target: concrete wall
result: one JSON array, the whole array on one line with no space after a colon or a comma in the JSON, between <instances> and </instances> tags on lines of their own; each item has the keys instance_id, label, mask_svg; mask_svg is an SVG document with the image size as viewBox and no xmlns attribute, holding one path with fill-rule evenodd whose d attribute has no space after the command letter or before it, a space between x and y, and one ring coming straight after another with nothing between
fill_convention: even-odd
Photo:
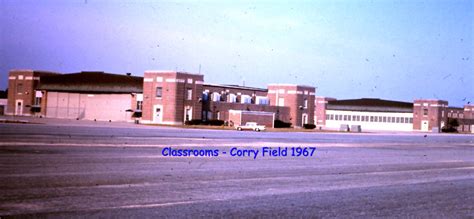
<instances>
[{"instance_id":1,"label":"concrete wall","mask_svg":"<svg viewBox=\"0 0 474 219\"><path fill-rule=\"evenodd\" d=\"M377 112L370 112L348 111L330 110L326 110L326 128L331 129L338 130L342 124L353 125L361 125L362 131L369 130L399 131L413 131L413 126L409 119L413 119L413 113L399 113ZM403 123L398 119L399 122L395 119L395 122L388 122L388 117L392 118L398 118L403 117ZM368 122L365 118L363 122L361 116L367 117L366 116L370 117L369 118ZM336 115L342 117L342 121L341 119L336 120ZM350 115L350 121L344 119L345 115L347 119ZM408 123L406 123L405 118L408 118ZM387 118L384 123L383 117ZM375 117L377 117L377 122L375 122ZM380 117L382 117L382 121L380 122ZM355 115L356 119L353 119ZM371 117L373 118L371 122Z\"/></svg>"},{"instance_id":2,"label":"concrete wall","mask_svg":"<svg viewBox=\"0 0 474 219\"><path fill-rule=\"evenodd\" d=\"M104 121L130 121L132 112L127 112L128 109L132 109L131 103L132 101L132 95L128 94L83 94L77 93L55 92L47 92L46 95L47 100L45 112L46 117L93 120Z\"/></svg>"}]
</instances>

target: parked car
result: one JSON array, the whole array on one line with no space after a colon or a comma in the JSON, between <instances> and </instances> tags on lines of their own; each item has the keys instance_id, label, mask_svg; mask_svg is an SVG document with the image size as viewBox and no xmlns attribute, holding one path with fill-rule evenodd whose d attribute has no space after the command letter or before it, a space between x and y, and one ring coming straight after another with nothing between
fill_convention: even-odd
<instances>
[{"instance_id":1,"label":"parked car","mask_svg":"<svg viewBox=\"0 0 474 219\"><path fill-rule=\"evenodd\" d=\"M253 130L259 132L259 131L263 131L265 130L265 126L263 125L259 125L255 122L248 122L244 125L240 125L235 127L237 131L248 130Z\"/></svg>"}]
</instances>

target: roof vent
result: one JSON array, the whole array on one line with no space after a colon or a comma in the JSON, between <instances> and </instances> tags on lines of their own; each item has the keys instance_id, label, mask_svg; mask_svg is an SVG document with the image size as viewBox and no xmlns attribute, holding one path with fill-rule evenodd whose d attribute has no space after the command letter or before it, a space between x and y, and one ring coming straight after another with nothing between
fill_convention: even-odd
<instances>
[{"instance_id":1,"label":"roof vent","mask_svg":"<svg viewBox=\"0 0 474 219\"><path fill-rule=\"evenodd\" d=\"M127 76L131 76L131 73L129 72L126 73Z\"/></svg>"}]
</instances>

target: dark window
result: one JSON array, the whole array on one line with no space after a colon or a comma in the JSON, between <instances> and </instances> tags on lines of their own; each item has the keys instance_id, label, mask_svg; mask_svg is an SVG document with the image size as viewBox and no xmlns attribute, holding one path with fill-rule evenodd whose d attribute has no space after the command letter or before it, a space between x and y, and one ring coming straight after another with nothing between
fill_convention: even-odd
<instances>
[{"instance_id":1,"label":"dark window","mask_svg":"<svg viewBox=\"0 0 474 219\"><path fill-rule=\"evenodd\" d=\"M136 110L142 110L143 101L137 101Z\"/></svg>"},{"instance_id":2,"label":"dark window","mask_svg":"<svg viewBox=\"0 0 474 219\"><path fill-rule=\"evenodd\" d=\"M162 97L162 87L157 87L156 90L156 97Z\"/></svg>"},{"instance_id":3,"label":"dark window","mask_svg":"<svg viewBox=\"0 0 474 219\"><path fill-rule=\"evenodd\" d=\"M16 88L17 92L18 93L22 93L23 91L23 84L22 83L18 83Z\"/></svg>"},{"instance_id":4,"label":"dark window","mask_svg":"<svg viewBox=\"0 0 474 219\"><path fill-rule=\"evenodd\" d=\"M37 97L36 96L34 105L40 106L41 104L41 99L43 98L39 97Z\"/></svg>"},{"instance_id":5,"label":"dark window","mask_svg":"<svg viewBox=\"0 0 474 219\"><path fill-rule=\"evenodd\" d=\"M423 111L423 115L426 116L428 115L428 109L424 108Z\"/></svg>"}]
</instances>

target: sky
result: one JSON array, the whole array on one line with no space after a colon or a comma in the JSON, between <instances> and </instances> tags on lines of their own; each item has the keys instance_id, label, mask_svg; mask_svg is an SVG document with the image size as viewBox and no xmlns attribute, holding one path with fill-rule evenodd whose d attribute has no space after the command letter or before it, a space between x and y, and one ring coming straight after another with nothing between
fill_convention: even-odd
<instances>
[{"instance_id":1,"label":"sky","mask_svg":"<svg viewBox=\"0 0 474 219\"><path fill-rule=\"evenodd\" d=\"M128 72L142 76L145 70L175 70L204 74L205 83L234 84L265 88L270 83L284 83L308 85L317 87L316 95L341 99L364 98L378 98L411 102L419 98L448 100L451 106L462 106L474 102L474 1L464 0L398 0L272 1L155 1L93 0L0 0L0 89L7 89L8 71L12 69L27 69L55 71L65 73L84 71L102 71L121 74Z\"/></svg>"}]
</instances>

